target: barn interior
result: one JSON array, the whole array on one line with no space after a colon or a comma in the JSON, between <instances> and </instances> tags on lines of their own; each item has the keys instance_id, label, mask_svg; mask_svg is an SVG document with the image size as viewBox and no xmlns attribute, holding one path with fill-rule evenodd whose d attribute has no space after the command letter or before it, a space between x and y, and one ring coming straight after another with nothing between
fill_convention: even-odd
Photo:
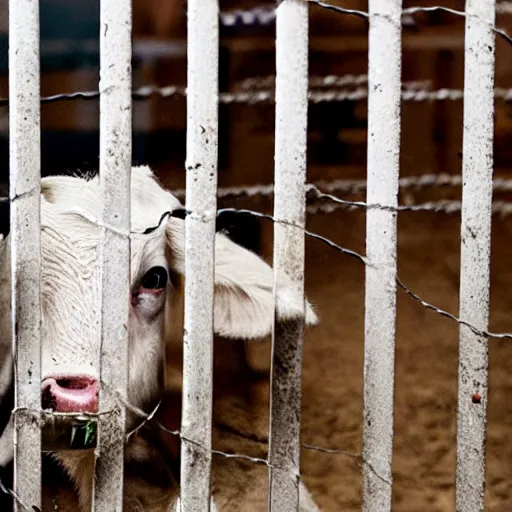
<instances>
[{"instance_id":1,"label":"barn interior","mask_svg":"<svg viewBox=\"0 0 512 512\"><path fill-rule=\"evenodd\" d=\"M433 204L430 209L400 212L398 219L398 273L403 282L422 299L456 315L458 311L460 256L460 211L463 147L464 19L448 12L421 12L403 20L403 92L400 175L403 179L398 202L405 205ZM365 276L364 264L310 238L306 245L306 291L320 318L320 325L307 330L304 347L302 405L302 478L322 511L361 511ZM392 509L397 512L454 511L457 409L458 323L435 313L399 290L397 316ZM247 0L220 0L225 22L221 23L219 132L218 207L248 208L271 214L274 165L274 127L275 25L271 13L274 4ZM368 20L310 5L310 90L307 181L344 199L364 201L366 193ZM186 3L181 0L134 0L133 59L133 164L150 164L164 184L184 199L186 140ZM217 352L214 449L265 458L268 436L270 340L236 343L216 340ZM41 96L98 91L99 67L99 0L41 0ZM492 232L490 332L512 332L512 267L512 193L512 137L512 46L504 38L496 37L496 99L494 151L495 205ZM42 104L42 176L92 170L99 167L99 104L97 95L47 99ZM485 510L499 511L512 509L512 446L508 437L512 424L511 393L512 341L489 338L489 389ZM267 509L267 467L252 462L219 456L215 458L214 488L222 510L257 512ZM308 197L307 228L355 252L365 253L365 209L332 208L332 203ZM8 49L7 0L0 1L0 195L8 195L9 146L8 107L2 100L8 97ZM222 226L234 239L272 262L273 226L269 221L235 215L224 217ZM464 0L404 0L404 7L441 5L463 11ZM498 2L497 26L512 34L512 3ZM367 12L367 0L329 0L334 5ZM179 386L179 370L174 368L169 386ZM152 86L164 92L151 94L144 86Z\"/></svg>"}]
</instances>

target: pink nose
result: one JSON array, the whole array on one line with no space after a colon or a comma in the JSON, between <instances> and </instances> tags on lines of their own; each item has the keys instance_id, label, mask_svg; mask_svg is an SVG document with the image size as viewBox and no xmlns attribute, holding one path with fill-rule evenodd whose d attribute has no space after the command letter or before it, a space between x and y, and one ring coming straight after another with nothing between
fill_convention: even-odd
<instances>
[{"instance_id":1,"label":"pink nose","mask_svg":"<svg viewBox=\"0 0 512 512\"><path fill-rule=\"evenodd\" d=\"M89 377L69 376L58 376L45 379L42 386L42 409L51 409L57 412L87 412L94 413L98 411L98 390L97 381L93 378Z\"/></svg>"}]
</instances>

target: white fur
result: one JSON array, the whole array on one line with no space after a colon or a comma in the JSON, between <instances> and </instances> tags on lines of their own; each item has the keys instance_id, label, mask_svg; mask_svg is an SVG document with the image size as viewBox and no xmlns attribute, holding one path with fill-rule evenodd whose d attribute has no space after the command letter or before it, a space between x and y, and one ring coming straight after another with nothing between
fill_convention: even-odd
<instances>
[{"instance_id":1,"label":"white fur","mask_svg":"<svg viewBox=\"0 0 512 512\"><path fill-rule=\"evenodd\" d=\"M41 203L42 291L43 323L42 378L55 374L86 374L97 377L99 365L99 317L97 309L101 291L99 248L101 197L98 177L88 179L69 177L45 177L41 183L42 199ZM214 330L224 337L252 339L266 336L271 332L273 320L273 275L271 267L255 254L235 244L222 234L216 234ZM184 221L169 217L151 234L141 234L148 228L157 226L164 213L181 205L172 194L161 187L148 167L137 167L132 171L131 216L131 280L134 287L152 266L162 266L179 275L184 273ZM146 409L157 400L162 390L163 376L165 304L170 304L169 295L175 292L171 282L165 296L141 296L141 303L130 310L129 331L129 401L135 406ZM0 242L0 298L4 306L0 320L0 356L5 364L10 342L9 308L5 306L10 303L9 240ZM81 505L84 510L90 505L90 487L92 467L91 461L62 452L58 457L78 487ZM316 324L316 316L309 304L303 304L291 286L277 290L277 311L282 320L303 316L305 305L307 324ZM132 428L134 418L129 418L127 428Z\"/></svg>"}]
</instances>

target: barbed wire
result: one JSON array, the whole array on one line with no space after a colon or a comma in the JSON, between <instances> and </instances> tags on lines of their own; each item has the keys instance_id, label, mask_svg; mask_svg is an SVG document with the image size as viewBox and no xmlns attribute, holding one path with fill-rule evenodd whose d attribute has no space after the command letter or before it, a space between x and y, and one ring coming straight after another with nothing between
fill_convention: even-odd
<instances>
[{"instance_id":1,"label":"barbed wire","mask_svg":"<svg viewBox=\"0 0 512 512\"><path fill-rule=\"evenodd\" d=\"M436 174L430 173L422 175L403 177L399 179L399 190L416 192L433 187L442 187L452 188L461 187L463 183L463 178L461 174L453 174L442 173ZM317 187L324 193L340 192L350 194L356 194L364 192L367 187L367 179L335 179L333 180L319 180L306 185L307 191L311 187ZM221 187L217 187L217 199L225 199L243 197L265 197L274 195L274 184L258 184L256 185ZM512 192L512 178L494 177L493 182L493 192ZM184 200L186 196L186 189L173 189L172 193L180 200ZM8 197L1 196L0 201L9 201ZM411 204L406 206L420 206Z\"/></svg>"},{"instance_id":2,"label":"barbed wire","mask_svg":"<svg viewBox=\"0 0 512 512\"><path fill-rule=\"evenodd\" d=\"M403 177L399 179L399 189L419 191L426 188L435 187L458 187L462 186L462 174L452 175L444 173L438 174L427 174L416 176ZM367 186L367 180L361 179L336 179L334 180L320 180L306 185L307 189L314 187L321 189L326 193L339 192L355 194L363 192ZM222 199L233 198L245 196L249 197L264 196L272 196L274 193L274 184L259 184L257 185L243 186L221 187L217 188L217 198ZM512 191L512 179L498 177L493 179L493 190L496 192L508 192ZM186 194L185 189L174 189L173 194L180 199L184 199Z\"/></svg>"},{"instance_id":3,"label":"barbed wire","mask_svg":"<svg viewBox=\"0 0 512 512\"><path fill-rule=\"evenodd\" d=\"M451 200L443 199L421 203L413 203L410 198L406 196L406 203L395 207L379 205L369 205L365 202L342 199L331 194L336 191L340 191L351 194L357 194L366 190L367 180L339 180L323 181L305 185L310 199L330 199L330 203L307 204L306 210L308 214L329 214L342 209L353 210L362 208L369 209L381 209L399 212L427 212L452 214L461 212L463 203L459 200ZM413 189L417 191L434 186L445 187L457 187L462 185L462 176L442 174L438 175L428 174L428 175L400 178L399 185L400 190L406 190ZM217 199L225 199L243 197L269 197L274 195L274 184L239 187L218 187L217 192ZM494 200L492 204L492 213L504 217L512 215L512 201L500 200ZM512 179L495 178L493 182L493 191L498 192L512 192ZM186 196L186 189L177 189L172 192L178 199L183 200ZM83 220L99 225L100 221L82 215ZM8 197L0 197L1 201L7 201ZM128 236L128 234L115 231L123 236ZM107 228L114 231L112 227Z\"/></svg>"},{"instance_id":4,"label":"barbed wire","mask_svg":"<svg viewBox=\"0 0 512 512\"><path fill-rule=\"evenodd\" d=\"M308 214L314 215L320 213L329 214L342 209L354 210L363 207L370 209L386 209L390 211L405 212L426 212L452 214L462 212L462 202L453 200L440 200L411 205L401 205L395 208L379 208L380 205L365 205L354 202L346 201L336 204L324 204L308 205L306 209ZM499 215L503 218L512 214L512 202L502 201L494 201L492 205L492 214Z\"/></svg>"},{"instance_id":5,"label":"barbed wire","mask_svg":"<svg viewBox=\"0 0 512 512\"><path fill-rule=\"evenodd\" d=\"M221 14L221 23L227 26L233 26L237 24L244 25L267 25L273 22L276 16L276 9L272 7L258 7L250 10L239 10ZM458 10L443 6L418 6L407 8L402 10L402 24L407 25L415 25L414 19L414 15L420 13L443 12L465 18L469 16L476 18L479 17ZM318 0L304 0L309 3L317 6L321 8L341 14L355 16L367 20L369 19L369 12L355 9L350 9ZM496 34L503 38L507 42L512 46L512 37L503 29L498 28L493 24L489 23L489 27ZM508 3L497 4L496 12L500 14L507 14L512 13L512 6Z\"/></svg>"},{"instance_id":6,"label":"barbed wire","mask_svg":"<svg viewBox=\"0 0 512 512\"><path fill-rule=\"evenodd\" d=\"M228 25L235 25L236 23L251 24L258 22L268 25L275 17L275 7L264 6L248 10L238 10L221 14L221 20ZM413 90L405 90L402 94L403 101L428 101L459 100L464 97L462 90L454 89L443 89L432 91L426 88L413 88ZM245 91L237 93L220 93L219 102L228 104L237 103L249 105L272 102L274 98L274 91ZM367 88L358 88L353 91L340 91L332 90L320 92L316 91L310 91L309 96L310 101L315 103L363 100L367 98ZM143 100L155 95L166 98L186 95L186 87L171 85L166 87L144 86L134 91L131 97L135 100ZM444 12L464 18L469 17L468 13L442 6L423 6L406 8L402 11L403 15L412 16L419 13ZM41 98L41 103L47 103L65 100L88 99L98 99L101 91L79 91L74 93L58 94ZM317 0L303 0L317 6L343 14L355 15L368 19L368 12L344 8ZM512 88L495 88L495 98L507 101L512 101ZM489 23L491 29L512 45L512 38L503 30ZM507 12L512 11L512 6L509 2L501 4L500 11ZM7 106L9 102L8 98L0 98L0 106ZM325 84L333 80L332 76L324 77ZM333 85L342 84L343 80L334 80ZM365 83L362 75L360 75L361 83ZM353 83L357 85L357 79Z\"/></svg>"},{"instance_id":7,"label":"barbed wire","mask_svg":"<svg viewBox=\"0 0 512 512\"><path fill-rule=\"evenodd\" d=\"M309 78L309 87L343 87L351 85L364 85L368 83L368 74L362 74L356 75L354 74L348 74L344 75L328 75L324 76L310 75ZM276 76L274 75L261 76L250 77L239 82L237 86L241 91L252 92L262 89L271 89L275 87Z\"/></svg>"},{"instance_id":8,"label":"barbed wire","mask_svg":"<svg viewBox=\"0 0 512 512\"><path fill-rule=\"evenodd\" d=\"M225 27L248 26L266 26L274 23L276 16L276 9L273 5L266 6L264 5L249 9L244 10L240 9L229 11L224 11L220 13L220 23ZM324 2L313 0L305 0L322 8L343 14L356 16L366 20L369 17L367 12L359 10L345 8ZM415 25L413 15L420 9L424 12L426 8L421 7L419 8L406 9L403 10L402 19L402 24L406 26ZM509 2L501 2L496 5L496 12L499 14L512 14L512 4ZM462 15L460 11L450 10L446 10L452 14ZM441 6L433 8L444 10Z\"/></svg>"},{"instance_id":9,"label":"barbed wire","mask_svg":"<svg viewBox=\"0 0 512 512\"><path fill-rule=\"evenodd\" d=\"M218 215L225 213L237 213L243 215L248 215L268 220L286 225L292 225L300 229L303 229L305 234L310 237L318 240L343 254L347 255L356 259L370 267L375 267L373 263L365 256L350 249L343 248L331 240L325 237L294 224L279 219L275 219L272 215L247 209L226 208L218 210ZM397 276L396 281L397 285L410 296L425 307L468 328L476 335L487 338L506 339L512 339L512 333L494 333L490 331L479 329L472 324L424 300L418 295L408 288L402 280ZM365 203L361 202L348 202L340 198L335 198L342 203L350 203L354 206L369 209L381 209L387 211L402 211L397 207ZM334 196L326 194L331 200Z\"/></svg>"},{"instance_id":10,"label":"barbed wire","mask_svg":"<svg viewBox=\"0 0 512 512\"><path fill-rule=\"evenodd\" d=\"M243 26L252 26L256 25L265 26L274 22L276 18L276 10L274 6L261 6L246 10L236 10L221 12L220 15L220 21L222 25L226 27Z\"/></svg>"},{"instance_id":11,"label":"barbed wire","mask_svg":"<svg viewBox=\"0 0 512 512\"><path fill-rule=\"evenodd\" d=\"M307 209L308 213L330 213L335 211L340 208L374 210L375 209L396 212L403 212L407 211L414 212L418 212L422 211L447 213L448 214L461 212L463 203L456 200L441 200L428 202L421 204L410 204L394 206L388 206L380 204L370 204L360 201L351 201L343 199L328 193L322 192L316 185L308 185L307 188L309 194L317 199L328 199L332 203L313 205L308 205ZM512 202L506 201L493 201L492 206L492 213L498 213L504 216L509 216L512 212Z\"/></svg>"},{"instance_id":12,"label":"barbed wire","mask_svg":"<svg viewBox=\"0 0 512 512\"><path fill-rule=\"evenodd\" d=\"M411 7L403 10L403 13L413 15L419 13L442 12L465 18L473 18L488 25L489 29L506 41L508 44L512 45L512 37L503 29L498 28L492 23L490 23L486 20L476 15L443 6L429 6L425 7ZM311 2L316 0L307 0Z\"/></svg>"},{"instance_id":13,"label":"barbed wire","mask_svg":"<svg viewBox=\"0 0 512 512\"><path fill-rule=\"evenodd\" d=\"M309 75L309 88L316 88L332 87L333 88L340 87L368 85L368 74L357 74L335 75L331 74L325 76ZM256 76L245 79L237 83L236 87L243 91L253 91L261 89L275 89L276 75L268 75L262 77ZM410 90L417 89L431 89L432 80L411 80L402 82L402 86L406 89Z\"/></svg>"},{"instance_id":14,"label":"barbed wire","mask_svg":"<svg viewBox=\"0 0 512 512\"><path fill-rule=\"evenodd\" d=\"M443 12L464 18L471 17L487 24L492 31L504 39L508 44L512 45L512 37L503 29L501 29L483 19L478 16L444 6L418 6L407 8L402 10L402 23L404 18L409 19L416 14L421 13ZM370 17L369 13L364 11L348 9L318 0L305 0L309 3L332 11L336 13L354 15L366 19Z\"/></svg>"},{"instance_id":15,"label":"barbed wire","mask_svg":"<svg viewBox=\"0 0 512 512\"><path fill-rule=\"evenodd\" d=\"M275 21L277 9L273 6L263 6L245 10L235 10L221 13L220 18L221 24L228 27L237 25L244 26L248 26L269 25ZM365 19L368 19L368 13L360 10L343 8L339 7L336 11L346 15L350 15ZM408 13L404 12L402 18L402 24L405 26L415 25L413 17ZM332 5L322 2L315 2L308 0L303 0L313 3L328 10L334 10Z\"/></svg>"},{"instance_id":16,"label":"barbed wire","mask_svg":"<svg viewBox=\"0 0 512 512\"><path fill-rule=\"evenodd\" d=\"M399 188L406 190L410 189L419 190L433 186L444 187L460 187L463 183L463 176L460 174L453 174L441 173L437 174L431 173L421 175L404 177L399 179ZM339 179L335 180L321 180L312 184L320 188L325 192L334 192L338 191L349 192L360 192L365 190L367 186L367 180L342 180ZM496 192L505 192L512 191L512 178L495 177L493 180L493 190ZM223 189L227 192L231 189Z\"/></svg>"},{"instance_id":17,"label":"barbed wire","mask_svg":"<svg viewBox=\"0 0 512 512\"><path fill-rule=\"evenodd\" d=\"M401 94L403 101L408 102L457 101L464 99L464 91L460 89L451 89L445 88L434 90L414 86L410 88L406 85ZM309 90L308 95L309 101L313 104L352 101L352 102L365 100L369 97L367 87L358 87L354 89L338 89L334 88L323 90ZM227 92L219 92L219 104L242 104L250 106L261 104L272 104L275 100L275 90L264 89L253 91ZM132 92L132 99L138 101L149 99L154 96L158 96L162 98L186 98L186 87L172 85L160 87L149 85L138 88ZM71 93L64 93L41 97L41 104L77 100L96 100L100 98L101 91L78 91ZM512 88L504 88L496 87L495 92L495 99L507 102L512 102ZM9 106L9 98L0 97L0 107Z\"/></svg>"}]
</instances>

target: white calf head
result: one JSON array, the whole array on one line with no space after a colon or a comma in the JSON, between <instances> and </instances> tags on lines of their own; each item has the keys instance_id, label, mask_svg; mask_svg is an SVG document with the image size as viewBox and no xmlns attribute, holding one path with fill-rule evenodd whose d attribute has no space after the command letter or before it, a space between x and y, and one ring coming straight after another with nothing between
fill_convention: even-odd
<instances>
[{"instance_id":1,"label":"white calf head","mask_svg":"<svg viewBox=\"0 0 512 512\"><path fill-rule=\"evenodd\" d=\"M50 177L42 180L42 205L41 214L43 338L42 386L43 406L61 411L97 411L97 393L99 373L100 330L98 309L101 290L101 265L99 249L101 198L98 176L90 180L74 177ZM134 406L145 407L157 397L162 383L164 322L167 317L164 313L170 294L176 293L171 276L184 273L184 220L161 216L166 212L180 207L179 200L160 186L148 168L140 167L132 171L131 256L131 296L125 299L130 302L129 335L129 400ZM262 337L270 333L273 318L272 269L256 255L235 244L222 234L216 234L214 329L221 336L247 339ZM304 305L291 287L278 290L278 314L283 318L296 318L304 314ZM315 314L307 304L306 321L310 324L316 321Z\"/></svg>"}]
</instances>

